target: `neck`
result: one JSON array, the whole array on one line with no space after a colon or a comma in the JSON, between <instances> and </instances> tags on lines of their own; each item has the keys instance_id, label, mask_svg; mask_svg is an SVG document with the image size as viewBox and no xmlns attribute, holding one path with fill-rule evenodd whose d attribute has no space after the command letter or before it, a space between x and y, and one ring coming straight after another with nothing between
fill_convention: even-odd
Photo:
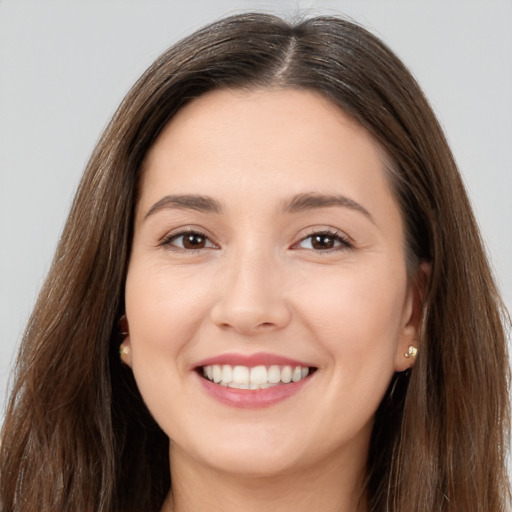
<instances>
[{"instance_id":1,"label":"neck","mask_svg":"<svg viewBox=\"0 0 512 512\"><path fill-rule=\"evenodd\" d=\"M205 467L176 448L171 448L171 478L173 488L164 505L161 512L195 512L199 510L208 510L212 512L259 512L263 510L271 510L275 512L310 512L315 509L324 512L366 512L367 508L363 495L363 486L365 470L363 463L358 468L353 458L334 456L328 462L324 459L316 466L310 466L306 469L270 476L240 475L223 472L209 467ZM173 460L180 459L180 464L172 464Z\"/></svg>"}]
</instances>

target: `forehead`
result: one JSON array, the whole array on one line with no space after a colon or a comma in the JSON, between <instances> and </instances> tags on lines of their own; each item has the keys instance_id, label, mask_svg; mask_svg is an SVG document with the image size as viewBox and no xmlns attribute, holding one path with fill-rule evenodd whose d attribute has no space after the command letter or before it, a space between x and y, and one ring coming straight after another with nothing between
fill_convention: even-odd
<instances>
[{"instance_id":1,"label":"forehead","mask_svg":"<svg viewBox=\"0 0 512 512\"><path fill-rule=\"evenodd\" d=\"M207 93L183 107L166 126L149 152L144 161L142 187L146 185L148 172L154 173L164 168L174 175L174 182L178 183L178 169L185 167L191 171L179 177L194 181L200 181L215 170L227 172L226 163L234 167L238 179L259 168L265 167L270 172L279 170L284 179L296 176L308 166L312 170L330 167L337 160L341 167L359 169L362 174L375 170L378 175L372 177L373 182L377 178L385 187L386 174L378 146L368 132L344 113L339 107L319 93L311 90L284 89L238 90L218 90ZM289 172L282 172L287 167ZM317 175L319 183L321 176Z\"/></svg>"}]
</instances>

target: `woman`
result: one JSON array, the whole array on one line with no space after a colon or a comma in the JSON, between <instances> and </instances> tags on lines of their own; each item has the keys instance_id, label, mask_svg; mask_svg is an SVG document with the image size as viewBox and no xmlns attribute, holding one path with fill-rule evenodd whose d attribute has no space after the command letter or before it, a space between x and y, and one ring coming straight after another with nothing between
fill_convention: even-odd
<instances>
[{"instance_id":1,"label":"woman","mask_svg":"<svg viewBox=\"0 0 512 512\"><path fill-rule=\"evenodd\" d=\"M337 18L314 18L292 26L273 16L249 14L224 19L181 41L158 59L127 95L93 154L78 191L52 267L26 331L17 368L18 375L3 429L1 463L2 510L186 511L191 510L343 510L360 511L505 510L509 496L505 465L508 420L507 355L500 303L467 197L440 127L419 88L404 66L380 41L357 25Z\"/></svg>"}]
</instances>

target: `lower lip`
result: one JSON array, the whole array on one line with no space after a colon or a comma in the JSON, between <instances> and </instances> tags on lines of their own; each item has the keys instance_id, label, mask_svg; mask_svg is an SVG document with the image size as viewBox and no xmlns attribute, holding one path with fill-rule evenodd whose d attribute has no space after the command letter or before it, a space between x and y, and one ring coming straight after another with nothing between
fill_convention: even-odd
<instances>
[{"instance_id":1,"label":"lower lip","mask_svg":"<svg viewBox=\"0 0 512 512\"><path fill-rule=\"evenodd\" d=\"M229 406L247 409L263 408L271 406L297 394L311 378L311 375L297 382L286 384L277 385L269 388L255 390L231 388L214 383L198 375L201 384L208 394L219 402Z\"/></svg>"}]
</instances>

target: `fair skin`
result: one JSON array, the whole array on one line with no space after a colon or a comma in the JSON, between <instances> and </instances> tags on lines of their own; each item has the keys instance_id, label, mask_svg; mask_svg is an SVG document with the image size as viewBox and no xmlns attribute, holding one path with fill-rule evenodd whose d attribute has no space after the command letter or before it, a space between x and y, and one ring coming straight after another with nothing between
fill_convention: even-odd
<instances>
[{"instance_id":1,"label":"fair skin","mask_svg":"<svg viewBox=\"0 0 512 512\"><path fill-rule=\"evenodd\" d=\"M126 286L126 312L129 334L125 339L123 361L131 367L141 393L154 418L169 437L173 490L162 510L186 511L361 511L366 510L361 494L373 417L394 372L406 370L413 362L403 354L416 342L421 305L414 279L407 273L402 220L375 143L366 132L330 102L314 92L283 89L251 91L215 91L198 98L179 111L157 139L145 162ZM267 377L274 365L282 381L262 389L234 389L212 379L213 365L251 370L258 365ZM296 382L284 383L287 365L297 373Z\"/></svg>"}]
</instances>

